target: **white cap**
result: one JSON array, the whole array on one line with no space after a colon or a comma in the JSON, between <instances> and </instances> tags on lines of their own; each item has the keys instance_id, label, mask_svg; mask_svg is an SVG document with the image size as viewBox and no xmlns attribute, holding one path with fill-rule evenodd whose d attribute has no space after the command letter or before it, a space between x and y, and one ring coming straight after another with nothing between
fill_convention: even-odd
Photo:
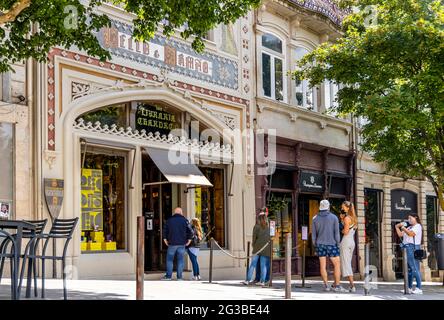
<instances>
[{"instance_id":1,"label":"white cap","mask_svg":"<svg viewBox=\"0 0 444 320\"><path fill-rule=\"evenodd\" d=\"M320 203L320 210L329 210L330 208L330 204L328 200L322 200Z\"/></svg>"}]
</instances>

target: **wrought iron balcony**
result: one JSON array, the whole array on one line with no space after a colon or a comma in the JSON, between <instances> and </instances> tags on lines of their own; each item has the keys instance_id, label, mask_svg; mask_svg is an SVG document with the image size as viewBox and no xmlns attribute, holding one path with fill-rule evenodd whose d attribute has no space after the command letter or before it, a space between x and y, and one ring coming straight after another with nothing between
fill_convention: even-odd
<instances>
[{"instance_id":1,"label":"wrought iron balcony","mask_svg":"<svg viewBox=\"0 0 444 320\"><path fill-rule=\"evenodd\" d=\"M350 13L346 10L340 9L335 0L287 0L291 3L295 5L322 15L323 15L329 19L334 23L341 26L343 20L347 14Z\"/></svg>"}]
</instances>

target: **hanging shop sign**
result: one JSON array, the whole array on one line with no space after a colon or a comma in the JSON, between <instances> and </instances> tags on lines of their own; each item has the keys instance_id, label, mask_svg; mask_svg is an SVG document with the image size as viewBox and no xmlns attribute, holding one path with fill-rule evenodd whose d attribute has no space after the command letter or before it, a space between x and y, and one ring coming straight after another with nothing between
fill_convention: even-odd
<instances>
[{"instance_id":1,"label":"hanging shop sign","mask_svg":"<svg viewBox=\"0 0 444 320\"><path fill-rule=\"evenodd\" d=\"M81 219L82 231L86 231L90 230L99 231L103 230L103 183L102 170L92 169L82 169L81 186L81 208L82 214Z\"/></svg>"},{"instance_id":2,"label":"hanging shop sign","mask_svg":"<svg viewBox=\"0 0 444 320\"><path fill-rule=\"evenodd\" d=\"M301 171L300 176L300 181L299 185L302 192L315 192L320 193L324 192L324 175L319 173L315 173L306 171Z\"/></svg>"},{"instance_id":3,"label":"hanging shop sign","mask_svg":"<svg viewBox=\"0 0 444 320\"><path fill-rule=\"evenodd\" d=\"M177 124L177 120L175 115L166 111L160 106L150 105L142 103L137 104L136 119L136 129L140 131L142 129L148 132L158 132L161 134L169 135L170 131L176 128Z\"/></svg>"},{"instance_id":4,"label":"hanging shop sign","mask_svg":"<svg viewBox=\"0 0 444 320\"><path fill-rule=\"evenodd\" d=\"M48 208L49 213L53 221L55 219L59 216L61 209L62 205L64 196L64 180L60 179L56 179L44 178L44 192L46 204Z\"/></svg>"},{"instance_id":5,"label":"hanging shop sign","mask_svg":"<svg viewBox=\"0 0 444 320\"><path fill-rule=\"evenodd\" d=\"M157 35L148 41L139 41L133 37L133 26L116 20L111 20L111 27L102 28L98 33L97 37L102 46L110 52L112 56L122 59L130 60L136 63L164 69L174 73L211 83L232 89L238 89L238 65L236 61L208 52L201 54L195 52L190 45L172 39Z\"/></svg>"},{"instance_id":6,"label":"hanging shop sign","mask_svg":"<svg viewBox=\"0 0 444 320\"><path fill-rule=\"evenodd\" d=\"M411 191L402 189L391 190L391 219L402 220L407 219L409 214L417 213L417 194Z\"/></svg>"}]
</instances>

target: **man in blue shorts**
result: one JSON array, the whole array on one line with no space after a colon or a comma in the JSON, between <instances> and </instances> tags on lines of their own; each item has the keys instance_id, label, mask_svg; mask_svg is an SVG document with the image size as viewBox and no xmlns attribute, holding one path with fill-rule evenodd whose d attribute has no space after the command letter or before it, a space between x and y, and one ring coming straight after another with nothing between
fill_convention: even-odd
<instances>
[{"instance_id":1,"label":"man in blue shorts","mask_svg":"<svg viewBox=\"0 0 444 320\"><path fill-rule=\"evenodd\" d=\"M340 240L339 221L337 217L329 211L330 207L330 204L328 200L322 200L320 203L320 212L313 218L312 225L312 240L315 247L316 254L319 258L320 262L320 271L322 279L324 283L324 290L328 291L332 290L336 292L349 292L340 286L340 252L339 248ZM329 257L334 267L334 284L330 287L328 283L328 276L326 268L327 257Z\"/></svg>"}]
</instances>

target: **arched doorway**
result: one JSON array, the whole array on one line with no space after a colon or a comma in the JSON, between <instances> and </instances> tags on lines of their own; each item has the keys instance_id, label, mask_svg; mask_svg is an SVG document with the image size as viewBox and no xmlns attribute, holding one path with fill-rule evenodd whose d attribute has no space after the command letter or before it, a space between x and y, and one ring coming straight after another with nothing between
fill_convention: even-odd
<instances>
[{"instance_id":1,"label":"arched doorway","mask_svg":"<svg viewBox=\"0 0 444 320\"><path fill-rule=\"evenodd\" d=\"M166 90L152 89L142 94L138 91L113 93L94 103L95 96L80 102L65 115L64 158L65 179L69 196L65 206L71 206L67 213L81 218L81 226L78 236L79 242L74 243L73 257L79 261L79 274L106 274L109 263L121 273L132 273L135 259L135 217L144 214L147 220L146 241L146 271L160 271L164 269L164 247L161 234L163 224L177 205L183 207L188 217L200 215L201 219L205 216L204 211L210 207L221 212L208 222L211 229L222 237L219 243L223 243L227 208L226 195L227 166L230 162L231 152L218 146L218 142L227 141L225 129L219 121L194 104L183 98L179 99ZM189 164L200 173L166 172L178 166L168 165L168 152L173 147L196 162ZM217 149L224 160L220 163L202 162L201 151L205 145L207 149ZM191 175L202 180L175 180ZM208 182L205 187L201 186L203 178ZM211 195L215 189L219 190L219 195ZM210 130L213 134L201 134L206 130ZM214 143L210 148L206 139ZM220 141L215 137L220 132ZM157 157L165 155L160 161ZM192 142L191 137L198 139Z\"/></svg>"}]
</instances>

